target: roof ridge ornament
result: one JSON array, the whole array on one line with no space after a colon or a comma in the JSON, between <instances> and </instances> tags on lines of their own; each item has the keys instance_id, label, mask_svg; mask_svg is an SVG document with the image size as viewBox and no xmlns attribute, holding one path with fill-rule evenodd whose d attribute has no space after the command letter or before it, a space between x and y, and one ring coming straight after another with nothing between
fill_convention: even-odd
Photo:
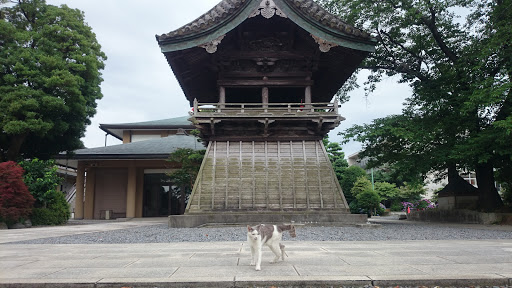
<instances>
[{"instance_id":1,"label":"roof ridge ornament","mask_svg":"<svg viewBox=\"0 0 512 288\"><path fill-rule=\"evenodd\" d=\"M275 4L272 0L262 0L259 7L247 18L251 18L256 16L260 14L267 19L269 19L275 15L277 14L279 16L284 18L288 18L287 17Z\"/></svg>"},{"instance_id":2,"label":"roof ridge ornament","mask_svg":"<svg viewBox=\"0 0 512 288\"><path fill-rule=\"evenodd\" d=\"M323 39L319 37L312 34L310 34L317 44L319 44L319 48L321 52L327 52L333 47L338 46L338 44L333 43Z\"/></svg>"},{"instance_id":3,"label":"roof ridge ornament","mask_svg":"<svg viewBox=\"0 0 512 288\"><path fill-rule=\"evenodd\" d=\"M224 34L213 40L209 42L199 45L197 46L200 47L205 48L206 51L211 54L216 52L217 51L217 47L221 42L226 35Z\"/></svg>"}]
</instances>

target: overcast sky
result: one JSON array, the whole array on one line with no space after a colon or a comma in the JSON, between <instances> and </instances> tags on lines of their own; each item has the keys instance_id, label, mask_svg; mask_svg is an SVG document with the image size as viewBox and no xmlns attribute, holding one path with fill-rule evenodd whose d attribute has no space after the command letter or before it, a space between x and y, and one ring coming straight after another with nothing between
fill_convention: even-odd
<instances>
[{"instance_id":1,"label":"overcast sky","mask_svg":"<svg viewBox=\"0 0 512 288\"><path fill-rule=\"evenodd\" d=\"M168 0L135 1L129 0L47 0L47 4L58 5L65 4L72 8L81 9L85 14L85 20L92 29L102 47L102 51L107 55L106 68L102 72L104 81L101 86L103 98L97 102L97 113L82 140L87 148L105 146L105 133L99 129L99 124L108 124L138 122L186 116L190 108L180 87L158 46L155 36L172 31L192 21L216 5L220 0L190 0L186 1ZM351 93L351 100L341 106L339 113L347 119L329 134L331 141L341 141L337 133L356 124L370 123L373 119L400 113L405 98L409 96L410 90L407 86L396 84L396 79L385 79L367 100L362 89ZM342 147L347 157L361 149L359 143L350 143ZM122 142L108 135L107 145L119 144Z\"/></svg>"}]
</instances>

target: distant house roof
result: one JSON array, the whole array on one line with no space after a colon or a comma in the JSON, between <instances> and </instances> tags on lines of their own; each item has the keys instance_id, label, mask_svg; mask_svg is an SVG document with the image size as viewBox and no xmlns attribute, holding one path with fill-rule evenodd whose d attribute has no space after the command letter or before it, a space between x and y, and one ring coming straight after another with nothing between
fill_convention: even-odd
<instances>
[{"instance_id":1,"label":"distant house roof","mask_svg":"<svg viewBox=\"0 0 512 288\"><path fill-rule=\"evenodd\" d=\"M68 161L67 166L76 167L78 160L115 160L138 159L167 159L170 153L174 152L179 148L188 148L196 150L200 150L205 149L204 145L194 136L183 134L177 134L161 138L116 145L101 147L75 150L72 154L61 153L55 157L61 165L64 161Z\"/></svg>"},{"instance_id":2,"label":"distant house roof","mask_svg":"<svg viewBox=\"0 0 512 288\"><path fill-rule=\"evenodd\" d=\"M195 129L194 125L188 120L191 116L184 116L180 117L149 121L128 123L108 124L100 124L100 129L113 136L121 140L123 139L123 130L152 130L175 129Z\"/></svg>"}]
</instances>

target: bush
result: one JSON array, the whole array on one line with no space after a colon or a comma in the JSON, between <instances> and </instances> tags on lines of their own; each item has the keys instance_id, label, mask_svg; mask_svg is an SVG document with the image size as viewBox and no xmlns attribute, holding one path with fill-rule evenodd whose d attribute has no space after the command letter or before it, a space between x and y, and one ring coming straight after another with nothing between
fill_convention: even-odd
<instances>
[{"instance_id":1,"label":"bush","mask_svg":"<svg viewBox=\"0 0 512 288\"><path fill-rule=\"evenodd\" d=\"M370 181L365 177L367 176L362 176L358 177L353 186L351 190L351 194L357 199L357 196L365 191L370 190L372 190L372 185Z\"/></svg>"},{"instance_id":2,"label":"bush","mask_svg":"<svg viewBox=\"0 0 512 288\"><path fill-rule=\"evenodd\" d=\"M9 226L24 219L28 219L32 211L32 206L35 200L33 196L29 192L27 187L23 181L22 177L24 170L13 161L0 163L0 221L5 221Z\"/></svg>"},{"instance_id":3,"label":"bush","mask_svg":"<svg viewBox=\"0 0 512 288\"><path fill-rule=\"evenodd\" d=\"M415 209L417 210L432 209L437 208L437 204L428 199L422 199L413 203L409 202L402 202L402 203L403 208L402 211L407 211L407 208Z\"/></svg>"},{"instance_id":4,"label":"bush","mask_svg":"<svg viewBox=\"0 0 512 288\"><path fill-rule=\"evenodd\" d=\"M391 205L390 210L396 212L403 211L403 206L401 202L397 201L393 201Z\"/></svg>"},{"instance_id":5,"label":"bush","mask_svg":"<svg viewBox=\"0 0 512 288\"><path fill-rule=\"evenodd\" d=\"M45 225L60 225L64 224L69 220L70 216L70 210L69 205L66 201L64 195L60 192L54 190L52 197L52 201L48 203L47 208L34 208L31 219L32 225L36 226Z\"/></svg>"},{"instance_id":6,"label":"bush","mask_svg":"<svg viewBox=\"0 0 512 288\"><path fill-rule=\"evenodd\" d=\"M353 214L365 214L366 212L358 206L357 200L353 200L349 205L350 211Z\"/></svg>"},{"instance_id":7,"label":"bush","mask_svg":"<svg viewBox=\"0 0 512 288\"><path fill-rule=\"evenodd\" d=\"M34 211L31 221L34 226L41 225L60 225L66 223L70 217L69 206L62 192L56 190L62 179L57 174L57 169L53 161L44 161L37 158L29 161L23 161L19 163L25 169L24 180L30 192L36 200Z\"/></svg>"},{"instance_id":8,"label":"bush","mask_svg":"<svg viewBox=\"0 0 512 288\"><path fill-rule=\"evenodd\" d=\"M45 208L49 203L53 201L55 191L62 180L57 174L57 168L53 160L49 160L45 161L36 158L29 161L22 161L18 164L25 170L24 177L24 181L30 192L36 200L35 207L38 208Z\"/></svg>"},{"instance_id":9,"label":"bush","mask_svg":"<svg viewBox=\"0 0 512 288\"><path fill-rule=\"evenodd\" d=\"M364 191L357 195L357 200L359 207L367 211L367 212L370 216L374 210L379 210L380 213L382 213L380 207L380 203L381 199L378 194L373 190L369 189Z\"/></svg>"}]
</instances>

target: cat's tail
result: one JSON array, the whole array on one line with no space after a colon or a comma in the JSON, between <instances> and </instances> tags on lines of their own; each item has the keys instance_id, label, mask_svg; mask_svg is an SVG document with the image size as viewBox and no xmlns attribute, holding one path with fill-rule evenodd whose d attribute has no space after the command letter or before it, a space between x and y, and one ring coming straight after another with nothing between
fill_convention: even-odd
<instances>
[{"instance_id":1,"label":"cat's tail","mask_svg":"<svg viewBox=\"0 0 512 288\"><path fill-rule=\"evenodd\" d=\"M296 237L296 234L295 227L292 223L291 225L280 225L279 228L282 231L288 231L290 235L292 238Z\"/></svg>"}]
</instances>

